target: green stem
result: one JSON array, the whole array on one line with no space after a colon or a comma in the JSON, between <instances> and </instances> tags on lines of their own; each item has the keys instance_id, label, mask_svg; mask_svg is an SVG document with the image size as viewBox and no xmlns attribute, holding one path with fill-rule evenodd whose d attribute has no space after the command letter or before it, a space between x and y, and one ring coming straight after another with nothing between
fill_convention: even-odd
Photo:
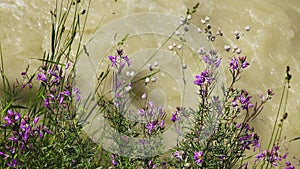
<instances>
[{"instance_id":1,"label":"green stem","mask_svg":"<svg viewBox=\"0 0 300 169\"><path fill-rule=\"evenodd\" d=\"M269 150L271 145L273 141L274 131L275 133L275 127L276 127L279 115L283 100L286 87L286 82L285 82L282 93L278 109L276 116L274 125L273 125L271 137L269 142L268 147L267 149Z\"/></svg>"}]
</instances>

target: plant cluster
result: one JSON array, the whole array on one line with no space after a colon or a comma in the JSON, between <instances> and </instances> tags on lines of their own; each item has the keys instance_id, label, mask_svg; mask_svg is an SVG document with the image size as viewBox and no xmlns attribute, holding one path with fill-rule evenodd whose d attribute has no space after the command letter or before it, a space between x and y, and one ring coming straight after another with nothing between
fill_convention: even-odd
<instances>
[{"instance_id":1,"label":"plant cluster","mask_svg":"<svg viewBox=\"0 0 300 169\"><path fill-rule=\"evenodd\" d=\"M3 57L1 54L1 76L2 82L1 86L0 111L0 160L0 164L1 168L95 168L96 164L94 160L98 148L97 144L93 143L88 137L84 135L82 122L75 111L80 104L80 91L74 83L74 77L75 67L81 46L75 39L75 35L81 35L85 28L79 20L86 18L80 7L80 1L76 1L69 3L57 1L55 10L51 11L52 29L51 50L45 53L43 57L39 59L42 65L32 74L28 66L21 74L23 81L18 81L12 85L8 78L5 74L3 62ZM76 55L72 58L71 51L78 48ZM69 17L75 18L71 23L67 23Z\"/></svg>"}]
</instances>

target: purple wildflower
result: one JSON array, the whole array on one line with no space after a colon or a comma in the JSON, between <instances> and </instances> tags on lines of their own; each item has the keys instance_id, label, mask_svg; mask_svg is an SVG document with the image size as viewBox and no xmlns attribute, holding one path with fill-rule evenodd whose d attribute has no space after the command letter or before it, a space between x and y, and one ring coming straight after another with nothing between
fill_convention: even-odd
<instances>
[{"instance_id":1,"label":"purple wildflower","mask_svg":"<svg viewBox=\"0 0 300 169\"><path fill-rule=\"evenodd\" d=\"M79 88L75 88L73 92L76 96L76 102L78 102L80 100L81 96L80 97L81 92L80 92Z\"/></svg>"},{"instance_id":2,"label":"purple wildflower","mask_svg":"<svg viewBox=\"0 0 300 169\"><path fill-rule=\"evenodd\" d=\"M17 160L15 159L14 158L11 162L7 163L7 166L14 168L17 168Z\"/></svg>"},{"instance_id":3,"label":"purple wildflower","mask_svg":"<svg viewBox=\"0 0 300 169\"><path fill-rule=\"evenodd\" d=\"M138 112L140 115L141 116L145 116L145 110L143 109L139 109Z\"/></svg>"},{"instance_id":4,"label":"purple wildflower","mask_svg":"<svg viewBox=\"0 0 300 169\"><path fill-rule=\"evenodd\" d=\"M264 102L268 100L272 99L272 97L274 94L272 90L273 89L269 89L268 88L266 97L262 94L259 95L259 96L262 100Z\"/></svg>"},{"instance_id":5,"label":"purple wildflower","mask_svg":"<svg viewBox=\"0 0 300 169\"><path fill-rule=\"evenodd\" d=\"M167 169L167 163L166 162L162 162L161 165L162 169Z\"/></svg>"},{"instance_id":6,"label":"purple wildflower","mask_svg":"<svg viewBox=\"0 0 300 169\"><path fill-rule=\"evenodd\" d=\"M215 66L215 67L219 67L219 66L221 63L221 59L218 59L214 62Z\"/></svg>"},{"instance_id":7,"label":"purple wildflower","mask_svg":"<svg viewBox=\"0 0 300 169\"><path fill-rule=\"evenodd\" d=\"M152 101L149 101L148 103L149 105L149 107L152 111L154 109L154 105Z\"/></svg>"},{"instance_id":8,"label":"purple wildflower","mask_svg":"<svg viewBox=\"0 0 300 169\"><path fill-rule=\"evenodd\" d=\"M244 57L239 57L239 60L241 64L241 66L243 69L247 67L249 64L250 63L246 62L246 60L247 56L242 56Z\"/></svg>"},{"instance_id":9,"label":"purple wildflower","mask_svg":"<svg viewBox=\"0 0 300 169\"><path fill-rule=\"evenodd\" d=\"M266 156L266 150L260 153L256 156L257 160L262 159L264 159Z\"/></svg>"},{"instance_id":10,"label":"purple wildflower","mask_svg":"<svg viewBox=\"0 0 300 169\"><path fill-rule=\"evenodd\" d=\"M240 128L242 125L242 123L237 123L236 126L236 128Z\"/></svg>"},{"instance_id":11,"label":"purple wildflower","mask_svg":"<svg viewBox=\"0 0 300 169\"><path fill-rule=\"evenodd\" d=\"M245 110L247 110L252 107L253 107L253 105L250 101L250 100L252 97L253 96L249 96L247 91L246 90L242 90L241 94L235 97L232 102L232 107L236 107L238 106L238 102L237 102L238 100L241 105L241 108Z\"/></svg>"},{"instance_id":12,"label":"purple wildflower","mask_svg":"<svg viewBox=\"0 0 300 169\"><path fill-rule=\"evenodd\" d=\"M179 118L180 111L181 113L182 111L184 116L184 110L183 112L184 108L180 107L176 107L176 110L174 114L172 115L171 120L174 122L176 122Z\"/></svg>"},{"instance_id":13,"label":"purple wildflower","mask_svg":"<svg viewBox=\"0 0 300 169\"><path fill-rule=\"evenodd\" d=\"M174 156L177 160L182 161L183 159L184 151L180 150L181 151L176 151L174 154Z\"/></svg>"},{"instance_id":14,"label":"purple wildflower","mask_svg":"<svg viewBox=\"0 0 300 169\"><path fill-rule=\"evenodd\" d=\"M70 96L70 91L69 90L65 90L63 93L64 95L69 96Z\"/></svg>"},{"instance_id":15,"label":"purple wildflower","mask_svg":"<svg viewBox=\"0 0 300 169\"><path fill-rule=\"evenodd\" d=\"M39 120L39 117L36 117L33 122L35 124L37 124Z\"/></svg>"},{"instance_id":16,"label":"purple wildflower","mask_svg":"<svg viewBox=\"0 0 300 169\"><path fill-rule=\"evenodd\" d=\"M117 56L110 56L108 57L112 63L111 67L112 65L112 67L116 65L117 60Z\"/></svg>"},{"instance_id":17,"label":"purple wildflower","mask_svg":"<svg viewBox=\"0 0 300 169\"><path fill-rule=\"evenodd\" d=\"M209 85L211 82L211 78L208 71L206 70L205 70L200 74L195 76L194 84L199 85L197 86L202 86L206 81Z\"/></svg>"},{"instance_id":18,"label":"purple wildflower","mask_svg":"<svg viewBox=\"0 0 300 169\"><path fill-rule=\"evenodd\" d=\"M244 165L243 163L244 169L248 169L248 163L245 163Z\"/></svg>"},{"instance_id":19,"label":"purple wildflower","mask_svg":"<svg viewBox=\"0 0 300 169\"><path fill-rule=\"evenodd\" d=\"M198 164L200 164L204 162L203 157L204 154L203 151L198 151L200 152L196 151L194 154L194 161Z\"/></svg>"},{"instance_id":20,"label":"purple wildflower","mask_svg":"<svg viewBox=\"0 0 300 169\"><path fill-rule=\"evenodd\" d=\"M234 57L233 57L230 62L230 66L233 71L238 69L239 65L239 64L238 60Z\"/></svg>"},{"instance_id":21,"label":"purple wildflower","mask_svg":"<svg viewBox=\"0 0 300 169\"><path fill-rule=\"evenodd\" d=\"M204 62L210 65L213 63L212 58L209 58L211 57L207 54L202 56L204 57L203 58Z\"/></svg>"},{"instance_id":22,"label":"purple wildflower","mask_svg":"<svg viewBox=\"0 0 300 169\"><path fill-rule=\"evenodd\" d=\"M122 57L126 62L129 67L131 63L131 61L128 57L127 55Z\"/></svg>"},{"instance_id":23,"label":"purple wildflower","mask_svg":"<svg viewBox=\"0 0 300 169\"><path fill-rule=\"evenodd\" d=\"M152 160L151 159L148 163L148 167L147 165L146 169L151 168L156 168L156 164L153 164Z\"/></svg>"},{"instance_id":24,"label":"purple wildflower","mask_svg":"<svg viewBox=\"0 0 300 169\"><path fill-rule=\"evenodd\" d=\"M203 61L207 64L215 67L219 67L220 63L221 63L221 59L219 58L218 57L218 52L214 50L212 50L207 53L208 54L203 55Z\"/></svg>"},{"instance_id":25,"label":"purple wildflower","mask_svg":"<svg viewBox=\"0 0 300 169\"><path fill-rule=\"evenodd\" d=\"M8 115L4 117L4 119L6 122L7 123L2 126L10 126L14 124L15 123L20 120L20 113L14 112L12 110L8 110L7 114Z\"/></svg>"},{"instance_id":26,"label":"purple wildflower","mask_svg":"<svg viewBox=\"0 0 300 169\"><path fill-rule=\"evenodd\" d=\"M49 108L50 104L50 102L48 98L47 97L44 101L44 106L48 108Z\"/></svg>"},{"instance_id":27,"label":"purple wildflower","mask_svg":"<svg viewBox=\"0 0 300 169\"><path fill-rule=\"evenodd\" d=\"M46 132L48 134L53 134L53 132L51 132L51 131L46 128L48 127L42 126L42 131Z\"/></svg>"},{"instance_id":28,"label":"purple wildflower","mask_svg":"<svg viewBox=\"0 0 300 169\"><path fill-rule=\"evenodd\" d=\"M248 110L248 108L253 107L253 105L250 101L250 100L252 96L249 96L247 91L246 90L242 90L242 92L240 96L239 97L240 103L242 104L242 108L246 110Z\"/></svg>"},{"instance_id":29,"label":"purple wildflower","mask_svg":"<svg viewBox=\"0 0 300 169\"><path fill-rule=\"evenodd\" d=\"M62 95L60 98L59 104L60 102L60 105L62 105L64 100L64 97Z\"/></svg>"},{"instance_id":30,"label":"purple wildflower","mask_svg":"<svg viewBox=\"0 0 300 169\"><path fill-rule=\"evenodd\" d=\"M271 164L276 167L277 165L278 167L278 162L282 161L282 159L285 159L287 154L286 154L283 156L281 156L279 150L279 146L275 145L272 149L273 150L265 150L257 155L256 158L258 159L255 161L261 160L259 159L266 160Z\"/></svg>"},{"instance_id":31,"label":"purple wildflower","mask_svg":"<svg viewBox=\"0 0 300 169\"><path fill-rule=\"evenodd\" d=\"M176 122L178 118L178 111L177 111L172 115L171 120L174 122Z\"/></svg>"},{"instance_id":32,"label":"purple wildflower","mask_svg":"<svg viewBox=\"0 0 300 169\"><path fill-rule=\"evenodd\" d=\"M112 165L115 166L119 165L117 164L119 163L115 161L115 158L113 154L110 156L110 157Z\"/></svg>"},{"instance_id":33,"label":"purple wildflower","mask_svg":"<svg viewBox=\"0 0 300 169\"><path fill-rule=\"evenodd\" d=\"M155 128L156 122L151 122L147 124L146 127L148 129L148 133L151 134L154 128Z\"/></svg>"},{"instance_id":34,"label":"purple wildflower","mask_svg":"<svg viewBox=\"0 0 300 169\"><path fill-rule=\"evenodd\" d=\"M164 120L162 120L159 125L161 129L164 129L165 128L165 124Z\"/></svg>"},{"instance_id":35,"label":"purple wildflower","mask_svg":"<svg viewBox=\"0 0 300 169\"><path fill-rule=\"evenodd\" d=\"M274 91L273 93L272 89L268 89L267 92L267 93L269 96L273 96L274 95Z\"/></svg>"},{"instance_id":36,"label":"purple wildflower","mask_svg":"<svg viewBox=\"0 0 300 169\"><path fill-rule=\"evenodd\" d=\"M256 134L255 134L253 138L254 138L252 142L252 145L254 146L254 150L255 152L258 147L258 150L261 146L259 142L260 140L259 136Z\"/></svg>"},{"instance_id":37,"label":"purple wildflower","mask_svg":"<svg viewBox=\"0 0 300 169\"><path fill-rule=\"evenodd\" d=\"M117 55L115 56L108 56L108 57L112 63L111 65L112 67L116 67L118 68L118 72L119 74L124 67L125 65L125 61L129 67L131 63L131 61L128 57L127 55L123 56L123 50L121 49L117 49Z\"/></svg>"},{"instance_id":38,"label":"purple wildflower","mask_svg":"<svg viewBox=\"0 0 300 169\"><path fill-rule=\"evenodd\" d=\"M237 57L239 58L234 57L231 59L230 64L231 69L234 71L238 69L246 69L244 68L248 67L249 64L246 60L247 57L245 56L241 56L243 57Z\"/></svg>"},{"instance_id":39,"label":"purple wildflower","mask_svg":"<svg viewBox=\"0 0 300 169\"><path fill-rule=\"evenodd\" d=\"M241 96L240 97L240 101L242 105L242 108L246 110L248 110L248 108L253 107L253 104L250 102L251 96L245 96L247 97Z\"/></svg>"},{"instance_id":40,"label":"purple wildflower","mask_svg":"<svg viewBox=\"0 0 300 169\"><path fill-rule=\"evenodd\" d=\"M66 71L69 67L70 65L70 62L68 62L65 67Z\"/></svg>"},{"instance_id":41,"label":"purple wildflower","mask_svg":"<svg viewBox=\"0 0 300 169\"><path fill-rule=\"evenodd\" d=\"M234 98L234 100L232 102L232 107L237 107L238 106L237 99L238 98Z\"/></svg>"},{"instance_id":42,"label":"purple wildflower","mask_svg":"<svg viewBox=\"0 0 300 169\"><path fill-rule=\"evenodd\" d=\"M292 163L288 161L287 163L286 161L286 169L294 169L295 167L291 164Z\"/></svg>"},{"instance_id":43,"label":"purple wildflower","mask_svg":"<svg viewBox=\"0 0 300 169\"><path fill-rule=\"evenodd\" d=\"M250 145L251 146L254 148L254 152L257 148L260 148L260 142L259 144L260 139L258 135L255 133L254 132L254 128L250 128L248 124L246 123L247 124L240 123L242 124L236 124L236 128L241 129L242 133L243 131L243 135L241 135L239 139L240 147L241 150L250 149Z\"/></svg>"},{"instance_id":44,"label":"purple wildflower","mask_svg":"<svg viewBox=\"0 0 300 169\"><path fill-rule=\"evenodd\" d=\"M37 80L41 80L42 82L46 82L47 81L47 77L46 77L45 73L39 73L37 76Z\"/></svg>"}]
</instances>

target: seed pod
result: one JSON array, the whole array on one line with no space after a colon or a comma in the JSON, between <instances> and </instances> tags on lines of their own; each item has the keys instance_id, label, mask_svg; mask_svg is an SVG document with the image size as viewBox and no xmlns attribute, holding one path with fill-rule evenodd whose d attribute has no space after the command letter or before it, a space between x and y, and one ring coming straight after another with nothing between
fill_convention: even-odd
<instances>
[{"instance_id":1,"label":"seed pod","mask_svg":"<svg viewBox=\"0 0 300 169\"><path fill-rule=\"evenodd\" d=\"M246 26L245 29L246 31L250 31L251 29L251 27L250 26Z\"/></svg>"},{"instance_id":2,"label":"seed pod","mask_svg":"<svg viewBox=\"0 0 300 169\"><path fill-rule=\"evenodd\" d=\"M285 120L287 118L288 114L286 111L283 115L283 119Z\"/></svg>"},{"instance_id":3,"label":"seed pod","mask_svg":"<svg viewBox=\"0 0 300 169\"><path fill-rule=\"evenodd\" d=\"M224 45L224 48L227 52L230 51L230 46L228 45Z\"/></svg>"},{"instance_id":4,"label":"seed pod","mask_svg":"<svg viewBox=\"0 0 300 169\"><path fill-rule=\"evenodd\" d=\"M207 21L208 23L210 19L207 15L205 18L206 23Z\"/></svg>"},{"instance_id":5,"label":"seed pod","mask_svg":"<svg viewBox=\"0 0 300 169\"><path fill-rule=\"evenodd\" d=\"M243 53L242 52L242 51L239 47L237 50L236 48L236 53L239 54Z\"/></svg>"},{"instance_id":6,"label":"seed pod","mask_svg":"<svg viewBox=\"0 0 300 169\"><path fill-rule=\"evenodd\" d=\"M202 33L202 32L201 28L198 27L197 29L198 33Z\"/></svg>"},{"instance_id":7,"label":"seed pod","mask_svg":"<svg viewBox=\"0 0 300 169\"><path fill-rule=\"evenodd\" d=\"M207 28L210 29L211 29L211 25L209 24L207 24Z\"/></svg>"},{"instance_id":8,"label":"seed pod","mask_svg":"<svg viewBox=\"0 0 300 169\"><path fill-rule=\"evenodd\" d=\"M182 45L178 45L177 48L179 50L183 49L182 48Z\"/></svg>"}]
</instances>

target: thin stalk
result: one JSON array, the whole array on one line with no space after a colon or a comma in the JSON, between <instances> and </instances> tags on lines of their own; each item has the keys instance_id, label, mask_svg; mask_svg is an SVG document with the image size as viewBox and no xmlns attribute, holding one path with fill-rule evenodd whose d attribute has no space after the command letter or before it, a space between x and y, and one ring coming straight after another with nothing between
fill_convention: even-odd
<instances>
[{"instance_id":1,"label":"thin stalk","mask_svg":"<svg viewBox=\"0 0 300 169\"><path fill-rule=\"evenodd\" d=\"M179 55L180 59L181 67L183 82L183 87L182 96L181 103L181 107L183 107L183 103L185 99L184 100L185 96L186 82L184 69L183 66L184 62L183 64L183 56L182 58L183 54L183 49L182 47L181 54ZM184 43L182 43L182 46L184 46Z\"/></svg>"},{"instance_id":2,"label":"thin stalk","mask_svg":"<svg viewBox=\"0 0 300 169\"><path fill-rule=\"evenodd\" d=\"M146 62L142 65L140 69L142 69L148 62L149 64L149 62L162 48L163 47L164 47L169 40L173 37L175 33L181 26L180 24L173 33L168 37L156 51L152 54L148 60L146 60Z\"/></svg>"},{"instance_id":3,"label":"thin stalk","mask_svg":"<svg viewBox=\"0 0 300 169\"><path fill-rule=\"evenodd\" d=\"M284 85L280 101L276 116L275 121L273 126L272 131L271 137L267 148L268 149L270 148L272 141L273 143L273 138L275 130L275 126L276 127L279 115L283 100L285 92L286 86L286 82L285 85Z\"/></svg>"},{"instance_id":4,"label":"thin stalk","mask_svg":"<svg viewBox=\"0 0 300 169\"><path fill-rule=\"evenodd\" d=\"M7 101L6 86L5 80L6 78L4 72L4 65L3 61L2 48L0 43L0 51L1 65L0 73L1 73L3 87L4 97L4 101L6 102Z\"/></svg>"}]
</instances>

